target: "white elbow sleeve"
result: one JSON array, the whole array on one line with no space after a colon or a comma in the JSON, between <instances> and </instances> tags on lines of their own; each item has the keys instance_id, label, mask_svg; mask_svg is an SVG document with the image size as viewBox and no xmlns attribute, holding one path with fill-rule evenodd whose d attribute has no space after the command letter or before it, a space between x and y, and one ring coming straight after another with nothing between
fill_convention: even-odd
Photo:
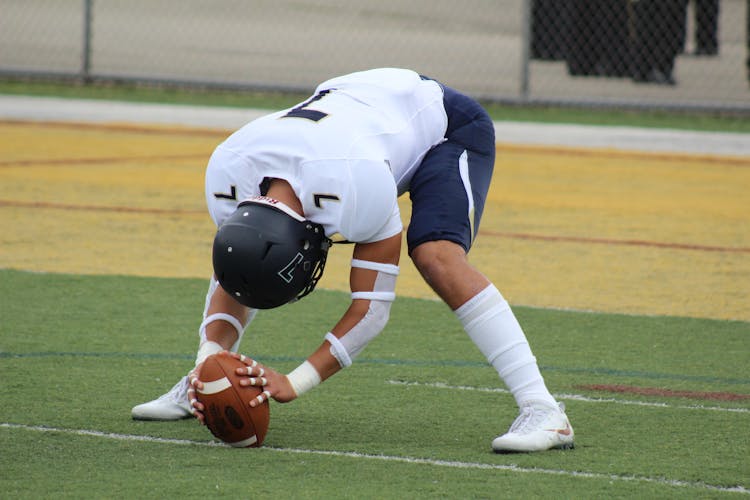
<instances>
[{"instance_id":1,"label":"white elbow sleeve","mask_svg":"<svg viewBox=\"0 0 750 500\"><path fill-rule=\"evenodd\" d=\"M331 353L339 362L342 367L350 366L353 360L383 329L388 322L391 305L395 297L395 286L399 268L395 265L353 259L352 266L378 271L373 291L360 291L352 293L352 299L370 300L369 307L364 317L342 337L337 338L331 333L327 334L326 338L331 344Z\"/></svg>"}]
</instances>

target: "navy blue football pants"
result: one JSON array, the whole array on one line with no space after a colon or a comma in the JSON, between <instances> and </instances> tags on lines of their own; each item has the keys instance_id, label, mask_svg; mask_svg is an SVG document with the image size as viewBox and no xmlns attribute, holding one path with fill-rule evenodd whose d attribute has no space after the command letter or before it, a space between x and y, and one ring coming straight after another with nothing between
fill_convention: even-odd
<instances>
[{"instance_id":1,"label":"navy blue football pants","mask_svg":"<svg viewBox=\"0 0 750 500\"><path fill-rule=\"evenodd\" d=\"M412 203L412 214L407 233L407 242L410 254L416 246L429 241L446 240L459 244L468 252L477 234L493 171L495 156L495 137L493 123L484 109L473 99L442 84L444 91L444 104L448 120L446 140L429 151L418 168L410 183L409 192Z\"/></svg>"}]
</instances>

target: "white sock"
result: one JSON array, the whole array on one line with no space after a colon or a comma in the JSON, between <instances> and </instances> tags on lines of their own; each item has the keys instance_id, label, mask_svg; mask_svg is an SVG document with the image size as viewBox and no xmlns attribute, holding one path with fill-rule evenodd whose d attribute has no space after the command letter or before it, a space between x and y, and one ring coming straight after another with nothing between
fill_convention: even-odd
<instances>
[{"instance_id":1,"label":"white sock","mask_svg":"<svg viewBox=\"0 0 750 500\"><path fill-rule=\"evenodd\" d=\"M556 406L556 401L547 389L524 333L507 302L494 285L490 285L454 311L471 339L495 369L510 391L519 406L530 400L544 401Z\"/></svg>"}]
</instances>

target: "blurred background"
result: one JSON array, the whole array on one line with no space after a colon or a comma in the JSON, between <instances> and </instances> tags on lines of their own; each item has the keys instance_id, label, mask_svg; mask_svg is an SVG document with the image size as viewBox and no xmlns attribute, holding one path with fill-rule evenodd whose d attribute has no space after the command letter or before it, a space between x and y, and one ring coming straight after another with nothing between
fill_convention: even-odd
<instances>
[{"instance_id":1,"label":"blurred background","mask_svg":"<svg viewBox=\"0 0 750 500\"><path fill-rule=\"evenodd\" d=\"M518 104L549 104L656 109L697 109L750 112L750 0L337 0L0 0L0 77L67 78L83 81L113 81L225 88L308 92L318 83L335 75L380 66L409 67L481 99Z\"/></svg>"}]
</instances>

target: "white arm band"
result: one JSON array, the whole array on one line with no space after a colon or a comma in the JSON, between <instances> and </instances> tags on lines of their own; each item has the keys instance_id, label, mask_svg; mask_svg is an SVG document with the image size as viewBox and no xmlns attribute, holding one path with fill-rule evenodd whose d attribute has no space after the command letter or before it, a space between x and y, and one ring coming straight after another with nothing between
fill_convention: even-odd
<instances>
[{"instance_id":1,"label":"white arm band","mask_svg":"<svg viewBox=\"0 0 750 500\"><path fill-rule=\"evenodd\" d=\"M222 318L216 316L213 320L209 320L208 312L210 308L214 293L220 286L218 281L212 276L210 280L205 300L203 315L204 320L199 329L199 338L201 343L206 342L205 328L211 321ZM254 318L258 310L256 309L249 308L245 321L241 326L242 330L237 327L237 323L233 323L229 318L225 319L234 325L233 326L238 330L238 336L237 340L229 350L232 352L237 352L245 330Z\"/></svg>"},{"instance_id":2,"label":"white arm band","mask_svg":"<svg viewBox=\"0 0 750 500\"><path fill-rule=\"evenodd\" d=\"M373 339L380 333L385 326L389 318L391 304L395 299L395 285L399 269L397 265L356 259L352 259L351 266L376 271L377 274L372 291L360 291L352 292L351 296L352 300L370 300L369 307L364 317L339 339L330 332L324 337L331 345L330 352L338 361L341 367L347 367L351 365L353 360L366 346Z\"/></svg>"},{"instance_id":3,"label":"white arm band","mask_svg":"<svg viewBox=\"0 0 750 500\"><path fill-rule=\"evenodd\" d=\"M313 365L309 361L305 361L286 376L297 396L300 396L320 384L321 378L319 374Z\"/></svg>"},{"instance_id":4,"label":"white arm band","mask_svg":"<svg viewBox=\"0 0 750 500\"><path fill-rule=\"evenodd\" d=\"M351 298L353 299L376 300L389 302L393 302L396 296L395 292L387 292L365 291L360 291L358 292L351 292Z\"/></svg>"},{"instance_id":5,"label":"white arm band","mask_svg":"<svg viewBox=\"0 0 750 500\"><path fill-rule=\"evenodd\" d=\"M201 344L196 357L195 366L196 366L204 362L206 358L213 354L215 354L224 350L225 350L221 345L215 342L211 341L206 341Z\"/></svg>"},{"instance_id":6,"label":"white arm band","mask_svg":"<svg viewBox=\"0 0 750 500\"><path fill-rule=\"evenodd\" d=\"M205 330L208 324L217 321L221 320L225 321L229 323L236 329L238 336L241 337L244 331L244 328L240 321L235 317L229 314L225 313L215 313L206 317L201 324L199 328L199 332L202 339L205 335Z\"/></svg>"},{"instance_id":7,"label":"white arm band","mask_svg":"<svg viewBox=\"0 0 750 500\"><path fill-rule=\"evenodd\" d=\"M225 350L221 345L213 341L206 340L206 336L205 332L207 325L215 321L223 320L231 324L237 331L239 339L241 338L244 331L244 328L240 321L232 315L224 313L215 313L206 317L201 324L199 328L199 334L201 339L201 343L195 361L196 366L204 361L208 356Z\"/></svg>"},{"instance_id":8,"label":"white arm band","mask_svg":"<svg viewBox=\"0 0 750 500\"><path fill-rule=\"evenodd\" d=\"M352 268L359 268L373 270L378 273L376 279L373 291L359 291L350 293L353 300L359 299L392 302L395 300L395 281L399 273L399 269L398 265L363 260L359 259L352 259L351 264Z\"/></svg>"},{"instance_id":9,"label":"white arm band","mask_svg":"<svg viewBox=\"0 0 750 500\"><path fill-rule=\"evenodd\" d=\"M399 274L399 268L397 265L363 260L359 259L352 259L351 263L351 267L355 267L360 268L378 271L379 272L396 276Z\"/></svg>"},{"instance_id":10,"label":"white arm band","mask_svg":"<svg viewBox=\"0 0 750 500\"><path fill-rule=\"evenodd\" d=\"M331 345L330 351L332 355L336 358L339 363L340 367L346 367L351 366L352 360L347 350L341 342L332 332L328 332L324 337Z\"/></svg>"}]
</instances>

